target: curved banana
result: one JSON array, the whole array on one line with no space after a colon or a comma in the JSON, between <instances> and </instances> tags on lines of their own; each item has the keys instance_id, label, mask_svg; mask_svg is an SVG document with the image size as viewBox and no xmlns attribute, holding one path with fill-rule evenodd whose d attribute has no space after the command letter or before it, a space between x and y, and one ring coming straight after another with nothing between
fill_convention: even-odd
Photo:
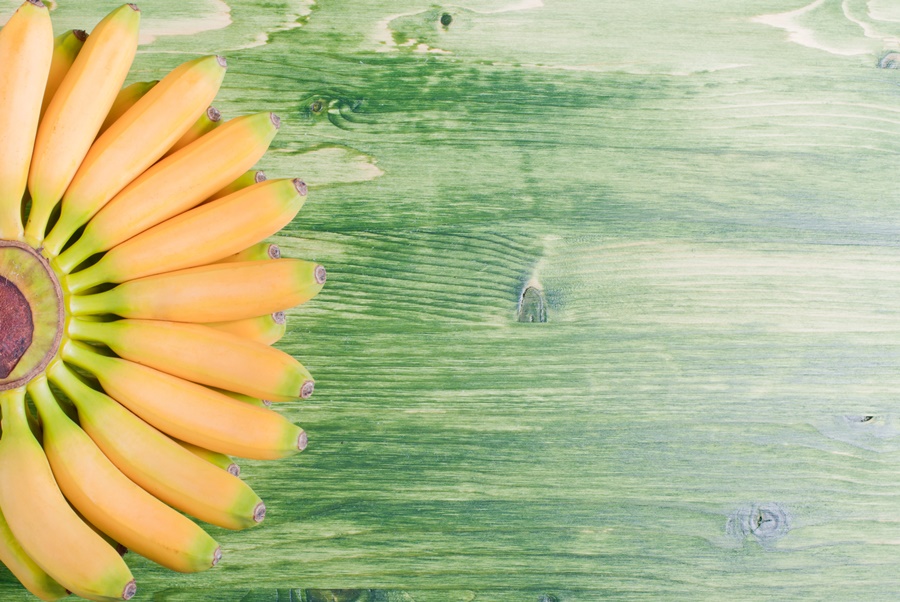
<instances>
[{"instance_id":1,"label":"curved banana","mask_svg":"<svg viewBox=\"0 0 900 602\"><path fill-rule=\"evenodd\" d=\"M30 0L23 3L0 30L0 146L3 150L3 158L0 162L0 239L19 240L23 239L22 201L26 186L40 114L40 108L53 55L53 33L48 10L39 0Z\"/></svg>"},{"instance_id":2,"label":"curved banana","mask_svg":"<svg viewBox=\"0 0 900 602\"><path fill-rule=\"evenodd\" d=\"M122 320L103 323L70 319L66 331L71 338L105 344L120 357L193 382L274 401L293 401L311 396L315 384L306 368L290 355L278 349L198 324L150 320Z\"/></svg>"},{"instance_id":3,"label":"curved banana","mask_svg":"<svg viewBox=\"0 0 900 602\"><path fill-rule=\"evenodd\" d=\"M45 377L41 377L30 382L27 389L39 412L44 428L44 449L57 482L65 497L90 523L125 547L169 569L181 572L198 572L215 566L222 555L216 542L194 522L163 503L130 480L110 461L83 430L66 416L58 406Z\"/></svg>"},{"instance_id":4,"label":"curved banana","mask_svg":"<svg viewBox=\"0 0 900 602\"><path fill-rule=\"evenodd\" d=\"M188 130L163 156L164 158L176 152L222 124L220 111L214 107L210 106L195 122Z\"/></svg>"},{"instance_id":5,"label":"curved banana","mask_svg":"<svg viewBox=\"0 0 900 602\"><path fill-rule=\"evenodd\" d=\"M52 256L56 255L77 229L84 224L121 190L160 158L183 135L206 109L215 96L224 77L226 64L222 57L208 56L189 61L174 69L110 126L91 147L63 196L60 217L44 242L45 252Z\"/></svg>"},{"instance_id":6,"label":"curved banana","mask_svg":"<svg viewBox=\"0 0 900 602\"><path fill-rule=\"evenodd\" d=\"M56 259L56 266L66 274L95 253L107 250L153 226L196 206L251 167L264 154L278 129L281 121L271 113L260 113L230 120L198 140L152 166L124 189L94 216L79 239Z\"/></svg>"},{"instance_id":7,"label":"curved banana","mask_svg":"<svg viewBox=\"0 0 900 602\"><path fill-rule=\"evenodd\" d=\"M149 423L170 436L219 453L246 458L262 460L284 458L305 449L307 442L306 433L276 412L240 402L202 386L127 360L99 355L83 344L68 340L63 346L62 358L97 376L106 393Z\"/></svg>"},{"instance_id":8,"label":"curved banana","mask_svg":"<svg viewBox=\"0 0 900 602\"><path fill-rule=\"evenodd\" d=\"M43 98L40 115L43 116L56 91L69 70L87 38L87 33L82 30L68 30L54 39L54 45L52 59L47 83Z\"/></svg>"},{"instance_id":9,"label":"curved banana","mask_svg":"<svg viewBox=\"0 0 900 602\"><path fill-rule=\"evenodd\" d=\"M105 394L88 386L61 361L57 360L50 364L48 371L50 378L78 407L82 427L109 459L130 479L165 503L205 522L229 529L238 530L254 526L262 521L265 515L265 505L247 484L187 451L170 438L148 424Z\"/></svg>"},{"instance_id":10,"label":"curved banana","mask_svg":"<svg viewBox=\"0 0 900 602\"><path fill-rule=\"evenodd\" d=\"M96 314L115 314L121 317L202 323L238 320L284 310L303 303L318 294L326 280L326 269L315 262L284 258L275 260L207 265L128 281L110 290L90 295L72 295L68 297L69 314L77 316Z\"/></svg>"},{"instance_id":11,"label":"curved banana","mask_svg":"<svg viewBox=\"0 0 900 602\"><path fill-rule=\"evenodd\" d=\"M134 4L126 4L108 14L92 31L50 102L38 128L28 180L28 187L32 200L32 208L25 229L25 239L37 249L43 240L50 215L76 174L127 75L137 49L140 12Z\"/></svg>"},{"instance_id":12,"label":"curved banana","mask_svg":"<svg viewBox=\"0 0 900 602\"><path fill-rule=\"evenodd\" d=\"M103 283L118 283L143 277L208 264L232 255L279 231L293 219L305 201L306 185L300 180L279 179L266 181L181 214L147 230L109 250L99 262L66 278L68 291L75 294Z\"/></svg>"},{"instance_id":13,"label":"curved banana","mask_svg":"<svg viewBox=\"0 0 900 602\"><path fill-rule=\"evenodd\" d=\"M40 443L32 435L26 419L24 389L0 392L3 434L0 438L0 506L13 534L27 554L56 581L78 596L92 600L129 599L136 593L135 583L129 570L118 553L77 516L61 493Z\"/></svg>"},{"instance_id":14,"label":"curved banana","mask_svg":"<svg viewBox=\"0 0 900 602\"><path fill-rule=\"evenodd\" d=\"M133 106L157 84L159 80L146 81L136 82L122 88L118 93L105 119L98 132L97 137L101 136L104 132Z\"/></svg>"},{"instance_id":15,"label":"curved banana","mask_svg":"<svg viewBox=\"0 0 900 602\"><path fill-rule=\"evenodd\" d=\"M211 451L183 441L175 440L178 444L198 457L204 460L236 477L240 476L240 467L227 455Z\"/></svg>"},{"instance_id":16,"label":"curved banana","mask_svg":"<svg viewBox=\"0 0 900 602\"><path fill-rule=\"evenodd\" d=\"M267 177L264 171L260 170L249 170L239 176L219 190L211 195L203 202L209 202L231 194L249 186L265 181Z\"/></svg>"},{"instance_id":17,"label":"curved banana","mask_svg":"<svg viewBox=\"0 0 900 602\"><path fill-rule=\"evenodd\" d=\"M206 326L225 332L237 335L251 341L255 341L267 345L272 345L283 337L286 331L286 317L284 312L279 311L254 318L224 322L207 323Z\"/></svg>"},{"instance_id":18,"label":"curved banana","mask_svg":"<svg viewBox=\"0 0 900 602\"><path fill-rule=\"evenodd\" d=\"M0 560L29 592L42 600L54 601L65 597L70 593L54 580L29 557L14 536L1 511L0 514Z\"/></svg>"}]
</instances>

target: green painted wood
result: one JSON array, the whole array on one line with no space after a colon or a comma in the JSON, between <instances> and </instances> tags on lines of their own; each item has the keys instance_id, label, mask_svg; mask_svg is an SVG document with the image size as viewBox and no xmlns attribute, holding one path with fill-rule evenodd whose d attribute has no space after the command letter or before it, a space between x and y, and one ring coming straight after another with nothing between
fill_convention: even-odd
<instances>
[{"instance_id":1,"label":"green painted wood","mask_svg":"<svg viewBox=\"0 0 900 602\"><path fill-rule=\"evenodd\" d=\"M900 70L877 68L884 54L898 50L899 10L888 0L669 2L465 0L461 3L200 0L144 4L148 35L131 80L154 79L190 55L222 51L230 65L217 105L227 117L271 108L286 122L261 166L272 176L301 176L310 183L310 198L296 222L275 238L287 256L313 258L329 267L329 282L319 298L289 313L289 335L278 345L304 361L318 380L313 399L278 409L308 429L311 444L296 460L242 463L243 475L270 505L264 526L244 533L213 530L226 551L222 566L202 575L175 575L132 557L144 600L382 600L811 599L891 599L898 585L900 426L896 402L900 383L900 204L895 163L900 149ZM59 29L92 26L111 4L60 1L54 17ZM24 599L6 573L1 573L0 598Z\"/></svg>"}]
</instances>

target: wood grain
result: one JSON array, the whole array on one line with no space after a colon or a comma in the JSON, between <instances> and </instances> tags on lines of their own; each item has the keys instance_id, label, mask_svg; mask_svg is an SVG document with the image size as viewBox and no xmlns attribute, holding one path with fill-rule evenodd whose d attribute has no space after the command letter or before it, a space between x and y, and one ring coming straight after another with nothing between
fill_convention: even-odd
<instances>
[{"instance_id":1,"label":"wood grain","mask_svg":"<svg viewBox=\"0 0 900 602\"><path fill-rule=\"evenodd\" d=\"M315 259L329 267L329 283L317 299L289 313L289 334L278 346L302 360L318 379L312 400L278 408L309 431L310 447L294 461L242 464L244 476L270 505L265 526L242 534L213 530L226 551L222 566L204 575L177 576L132 558L143 597L156 600L318 600L315 588L357 588L347 599L370 600L822 599L889 600L897 587L900 348L900 205L895 164L900 148L899 70L877 68L881 57L897 47L897 7L878 1L649 2L469 0L448 6L419 1L161 2L143 7L156 39L141 48L131 80L154 79L190 55L226 52L230 69L216 105L226 118L271 108L286 123L261 165L271 177L301 176L310 184L310 199L299 218L275 239L287 256ZM60 2L55 14L58 29L92 25L109 7L105 2ZM1 573L0 598L22 599L10 576Z\"/></svg>"}]
</instances>

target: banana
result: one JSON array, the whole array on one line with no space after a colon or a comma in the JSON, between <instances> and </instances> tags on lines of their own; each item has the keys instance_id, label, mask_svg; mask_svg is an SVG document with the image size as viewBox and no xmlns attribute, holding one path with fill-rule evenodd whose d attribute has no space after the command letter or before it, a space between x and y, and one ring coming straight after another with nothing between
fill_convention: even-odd
<instances>
[{"instance_id":1,"label":"banana","mask_svg":"<svg viewBox=\"0 0 900 602\"><path fill-rule=\"evenodd\" d=\"M214 107L210 106L195 122L189 129L162 157L166 157L181 149L217 127L221 124L221 114L219 110Z\"/></svg>"},{"instance_id":2,"label":"banana","mask_svg":"<svg viewBox=\"0 0 900 602\"><path fill-rule=\"evenodd\" d=\"M72 338L106 345L120 357L189 381L274 401L293 401L311 396L315 384L308 371L292 356L278 349L198 324L150 320L122 320L104 323L70 319L66 332Z\"/></svg>"},{"instance_id":3,"label":"banana","mask_svg":"<svg viewBox=\"0 0 900 602\"><path fill-rule=\"evenodd\" d=\"M219 190L211 195L205 202L209 202L231 194L249 186L265 181L267 177L264 171L258 170L247 171Z\"/></svg>"},{"instance_id":4,"label":"banana","mask_svg":"<svg viewBox=\"0 0 900 602\"><path fill-rule=\"evenodd\" d=\"M56 255L77 229L84 224L121 190L160 158L191 126L206 109L215 96L224 77L226 61L220 56L207 56L183 63L164 78L109 127L93 144L64 194L59 219L44 242L45 252L52 256Z\"/></svg>"},{"instance_id":5,"label":"banana","mask_svg":"<svg viewBox=\"0 0 900 602\"><path fill-rule=\"evenodd\" d=\"M97 137L101 135L157 84L159 80L146 81L136 82L122 88L118 93L98 132Z\"/></svg>"},{"instance_id":6,"label":"banana","mask_svg":"<svg viewBox=\"0 0 900 602\"><path fill-rule=\"evenodd\" d=\"M41 121L34 144L34 152L28 177L28 187L32 200L32 209L25 227L25 239L37 249L43 240L50 215L74 177L125 79L136 52L140 12L135 5L126 4L107 15L92 31L50 102Z\"/></svg>"},{"instance_id":7,"label":"banana","mask_svg":"<svg viewBox=\"0 0 900 602\"><path fill-rule=\"evenodd\" d=\"M247 484L187 451L170 438L148 424L105 394L88 386L61 361L56 360L50 364L48 371L50 378L78 407L82 427L111 461L129 478L162 501L177 509L208 523L228 529L238 530L254 526L263 520L267 508Z\"/></svg>"},{"instance_id":8,"label":"banana","mask_svg":"<svg viewBox=\"0 0 900 602\"><path fill-rule=\"evenodd\" d=\"M44 449L57 482L65 497L90 523L125 547L169 569L181 572L198 572L215 566L222 555L217 543L194 522L163 503L130 480L108 459L87 434L60 410L44 375L29 383L27 390L38 409L44 428Z\"/></svg>"},{"instance_id":9,"label":"banana","mask_svg":"<svg viewBox=\"0 0 900 602\"><path fill-rule=\"evenodd\" d=\"M87 33L82 30L68 30L54 39L54 45L52 59L47 83L43 98L40 115L43 116L52 98L65 76L68 72L87 38Z\"/></svg>"},{"instance_id":10,"label":"banana","mask_svg":"<svg viewBox=\"0 0 900 602\"><path fill-rule=\"evenodd\" d=\"M170 436L219 453L258 460L284 458L305 449L307 442L306 433L276 412L240 402L202 386L127 360L100 355L81 343L67 340L62 349L63 359L93 374L110 396L152 425Z\"/></svg>"},{"instance_id":11,"label":"banana","mask_svg":"<svg viewBox=\"0 0 900 602\"><path fill-rule=\"evenodd\" d=\"M279 231L293 219L305 201L306 185L300 180L281 179L266 181L186 212L139 234L108 251L98 263L66 277L68 290L75 294L103 283L118 283L143 277L207 264L229 256Z\"/></svg>"},{"instance_id":12,"label":"banana","mask_svg":"<svg viewBox=\"0 0 900 602\"><path fill-rule=\"evenodd\" d=\"M264 154L278 129L280 120L271 113L260 113L231 120L177 152L154 165L125 188L91 219L81 237L57 259L55 264L63 273L67 273L95 253L107 250L153 226L196 206L251 167Z\"/></svg>"},{"instance_id":13,"label":"banana","mask_svg":"<svg viewBox=\"0 0 900 602\"><path fill-rule=\"evenodd\" d=\"M217 261L216 263L221 263L247 261L255 261L269 259L280 259L281 253L279 246L272 243L260 242L232 255L228 256Z\"/></svg>"},{"instance_id":14,"label":"banana","mask_svg":"<svg viewBox=\"0 0 900 602\"><path fill-rule=\"evenodd\" d=\"M28 428L25 410L24 388L0 393L3 432L0 443L0 506L14 536L28 556L62 586L79 596L93 600L130 599L137 591L132 575L119 554L84 523L70 507L60 491L43 450Z\"/></svg>"},{"instance_id":15,"label":"banana","mask_svg":"<svg viewBox=\"0 0 900 602\"><path fill-rule=\"evenodd\" d=\"M0 147L4 153L0 164L0 239L23 240L22 201L26 186L40 114L40 107L46 86L53 53L53 34L48 9L38 0L28 0L19 7L0 31Z\"/></svg>"},{"instance_id":16,"label":"banana","mask_svg":"<svg viewBox=\"0 0 900 602\"><path fill-rule=\"evenodd\" d=\"M204 460L236 477L240 476L240 467L227 455L211 451L183 441L176 440L178 444L198 457Z\"/></svg>"},{"instance_id":17,"label":"banana","mask_svg":"<svg viewBox=\"0 0 900 602\"><path fill-rule=\"evenodd\" d=\"M206 325L212 328L239 336L251 341L255 341L267 345L272 345L283 337L286 331L286 317L284 312L279 311L254 318L225 322L208 323Z\"/></svg>"},{"instance_id":18,"label":"banana","mask_svg":"<svg viewBox=\"0 0 900 602\"><path fill-rule=\"evenodd\" d=\"M66 597L68 593L65 588L55 581L29 557L14 536L1 511L0 513L0 560L28 591L42 600L53 601Z\"/></svg>"},{"instance_id":19,"label":"banana","mask_svg":"<svg viewBox=\"0 0 900 602\"><path fill-rule=\"evenodd\" d=\"M326 280L326 269L314 262L283 258L277 260L216 264L186 269L129 281L107 291L89 295L69 295L68 302L69 315L114 314L122 317L200 323L238 320L284 310L303 303L315 296L322 288Z\"/></svg>"}]
</instances>

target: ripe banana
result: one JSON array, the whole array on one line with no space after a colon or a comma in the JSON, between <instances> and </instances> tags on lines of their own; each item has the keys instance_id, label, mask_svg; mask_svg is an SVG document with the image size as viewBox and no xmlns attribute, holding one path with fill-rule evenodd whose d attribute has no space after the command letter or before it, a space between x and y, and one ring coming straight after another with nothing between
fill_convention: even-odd
<instances>
[{"instance_id":1,"label":"ripe banana","mask_svg":"<svg viewBox=\"0 0 900 602\"><path fill-rule=\"evenodd\" d=\"M231 120L148 169L111 200L89 223L80 238L56 260L57 268L67 274L93 254L107 250L153 226L196 206L251 167L266 151L280 124L280 120L271 113L260 113Z\"/></svg>"},{"instance_id":2,"label":"ripe banana","mask_svg":"<svg viewBox=\"0 0 900 602\"><path fill-rule=\"evenodd\" d=\"M101 135L116 121L129 110L132 106L152 89L160 81L156 80L136 82L122 88L118 93L96 137Z\"/></svg>"},{"instance_id":3,"label":"ripe banana","mask_svg":"<svg viewBox=\"0 0 900 602\"><path fill-rule=\"evenodd\" d=\"M264 242L260 242L232 255L220 259L216 263L236 262L247 261L255 261L269 259L278 259L282 256L278 245Z\"/></svg>"},{"instance_id":4,"label":"ripe banana","mask_svg":"<svg viewBox=\"0 0 900 602\"><path fill-rule=\"evenodd\" d=\"M305 449L307 440L305 432L274 411L242 403L205 387L127 360L99 355L83 344L69 341L63 345L62 354L64 359L93 374L110 396L152 425L170 436L219 453L246 458L262 460L287 457Z\"/></svg>"},{"instance_id":5,"label":"ripe banana","mask_svg":"<svg viewBox=\"0 0 900 602\"><path fill-rule=\"evenodd\" d=\"M25 229L26 240L37 248L41 246L50 215L71 182L95 138L100 127L125 79L137 49L140 12L134 4L126 4L107 15L92 31L50 102L38 128L28 180L28 187L32 200L32 208Z\"/></svg>"},{"instance_id":6,"label":"ripe banana","mask_svg":"<svg viewBox=\"0 0 900 602\"><path fill-rule=\"evenodd\" d=\"M71 67L87 38L87 33L82 30L68 30L55 38L51 64L47 83L43 98L40 115L43 116L56 91Z\"/></svg>"},{"instance_id":7,"label":"ripe banana","mask_svg":"<svg viewBox=\"0 0 900 602\"><path fill-rule=\"evenodd\" d=\"M221 114L219 110L214 107L210 106L187 131L163 156L166 157L181 149L217 127L221 124Z\"/></svg>"},{"instance_id":8,"label":"ripe banana","mask_svg":"<svg viewBox=\"0 0 900 602\"><path fill-rule=\"evenodd\" d=\"M70 319L66 332L72 338L106 345L120 357L193 382L274 401L293 401L311 396L315 384L310 374L296 359L284 352L269 346L198 324L150 320L122 320L111 322L92 322Z\"/></svg>"},{"instance_id":9,"label":"ripe banana","mask_svg":"<svg viewBox=\"0 0 900 602\"><path fill-rule=\"evenodd\" d=\"M4 153L0 164L0 239L23 240L22 205L39 120L41 100L44 94L53 54L53 34L48 9L38 0L28 0L20 6L0 32L0 147Z\"/></svg>"},{"instance_id":10,"label":"ripe banana","mask_svg":"<svg viewBox=\"0 0 900 602\"><path fill-rule=\"evenodd\" d=\"M186 269L128 281L110 290L90 295L73 295L68 298L68 308L71 315L115 314L125 318L137 318L200 323L238 320L284 310L306 302L321 290L326 280L326 271L321 265L304 260L283 258L277 260L216 264Z\"/></svg>"},{"instance_id":11,"label":"ripe banana","mask_svg":"<svg viewBox=\"0 0 900 602\"><path fill-rule=\"evenodd\" d=\"M69 593L54 580L29 557L14 536L2 512L0 512L0 560L23 585L30 592L42 600L53 601L66 597Z\"/></svg>"},{"instance_id":12,"label":"ripe banana","mask_svg":"<svg viewBox=\"0 0 900 602\"><path fill-rule=\"evenodd\" d=\"M135 583L129 570L117 552L80 519L68 504L56 483L45 453L28 426L25 408L24 388L0 392L0 408L3 432L0 443L0 506L14 536L28 556L62 586L81 597L94 600L129 599L136 593Z\"/></svg>"},{"instance_id":13,"label":"ripe banana","mask_svg":"<svg viewBox=\"0 0 900 602\"><path fill-rule=\"evenodd\" d=\"M204 460L236 477L240 476L240 467L227 455L211 451L183 441L176 440L178 444L198 457Z\"/></svg>"},{"instance_id":14,"label":"ripe banana","mask_svg":"<svg viewBox=\"0 0 900 602\"><path fill-rule=\"evenodd\" d=\"M224 322L207 323L206 325L212 328L239 336L251 341L255 341L267 345L272 345L283 337L286 331L286 317L284 312L279 311L254 318Z\"/></svg>"},{"instance_id":15,"label":"ripe banana","mask_svg":"<svg viewBox=\"0 0 900 602\"><path fill-rule=\"evenodd\" d=\"M196 456L103 393L88 386L61 361L55 360L49 367L49 377L78 407L82 427L111 461L129 478L167 504L205 522L228 529L237 530L254 526L262 521L265 515L265 505L247 484Z\"/></svg>"},{"instance_id":16,"label":"ripe banana","mask_svg":"<svg viewBox=\"0 0 900 602\"><path fill-rule=\"evenodd\" d=\"M163 503L130 480L109 460L84 431L61 411L49 387L46 377L42 376L29 383L27 390L37 408L44 426L44 449L57 482L68 501L93 525L123 546L169 569L181 572L197 572L213 567L221 558L221 550L213 539L192 521Z\"/></svg>"},{"instance_id":17,"label":"ripe banana","mask_svg":"<svg viewBox=\"0 0 900 602\"><path fill-rule=\"evenodd\" d=\"M305 201L306 185L300 180L281 179L265 181L228 196L195 208L158 225L111 249L95 264L66 278L68 290L75 294L103 283L117 283L171 271L208 264L229 256L277 232L292 220Z\"/></svg>"},{"instance_id":18,"label":"ripe banana","mask_svg":"<svg viewBox=\"0 0 900 602\"><path fill-rule=\"evenodd\" d=\"M182 137L213 100L224 77L226 64L222 57L208 56L186 62L173 70L139 100L104 132L91 147L62 199L61 216L44 242L45 252L52 256L56 255L77 229L84 224L125 186L159 159L178 139Z\"/></svg>"},{"instance_id":19,"label":"ripe banana","mask_svg":"<svg viewBox=\"0 0 900 602\"><path fill-rule=\"evenodd\" d=\"M203 202L209 202L229 195L242 189L266 180L267 177L264 171L258 170L250 170L236 178L231 182L213 194Z\"/></svg>"}]
</instances>

